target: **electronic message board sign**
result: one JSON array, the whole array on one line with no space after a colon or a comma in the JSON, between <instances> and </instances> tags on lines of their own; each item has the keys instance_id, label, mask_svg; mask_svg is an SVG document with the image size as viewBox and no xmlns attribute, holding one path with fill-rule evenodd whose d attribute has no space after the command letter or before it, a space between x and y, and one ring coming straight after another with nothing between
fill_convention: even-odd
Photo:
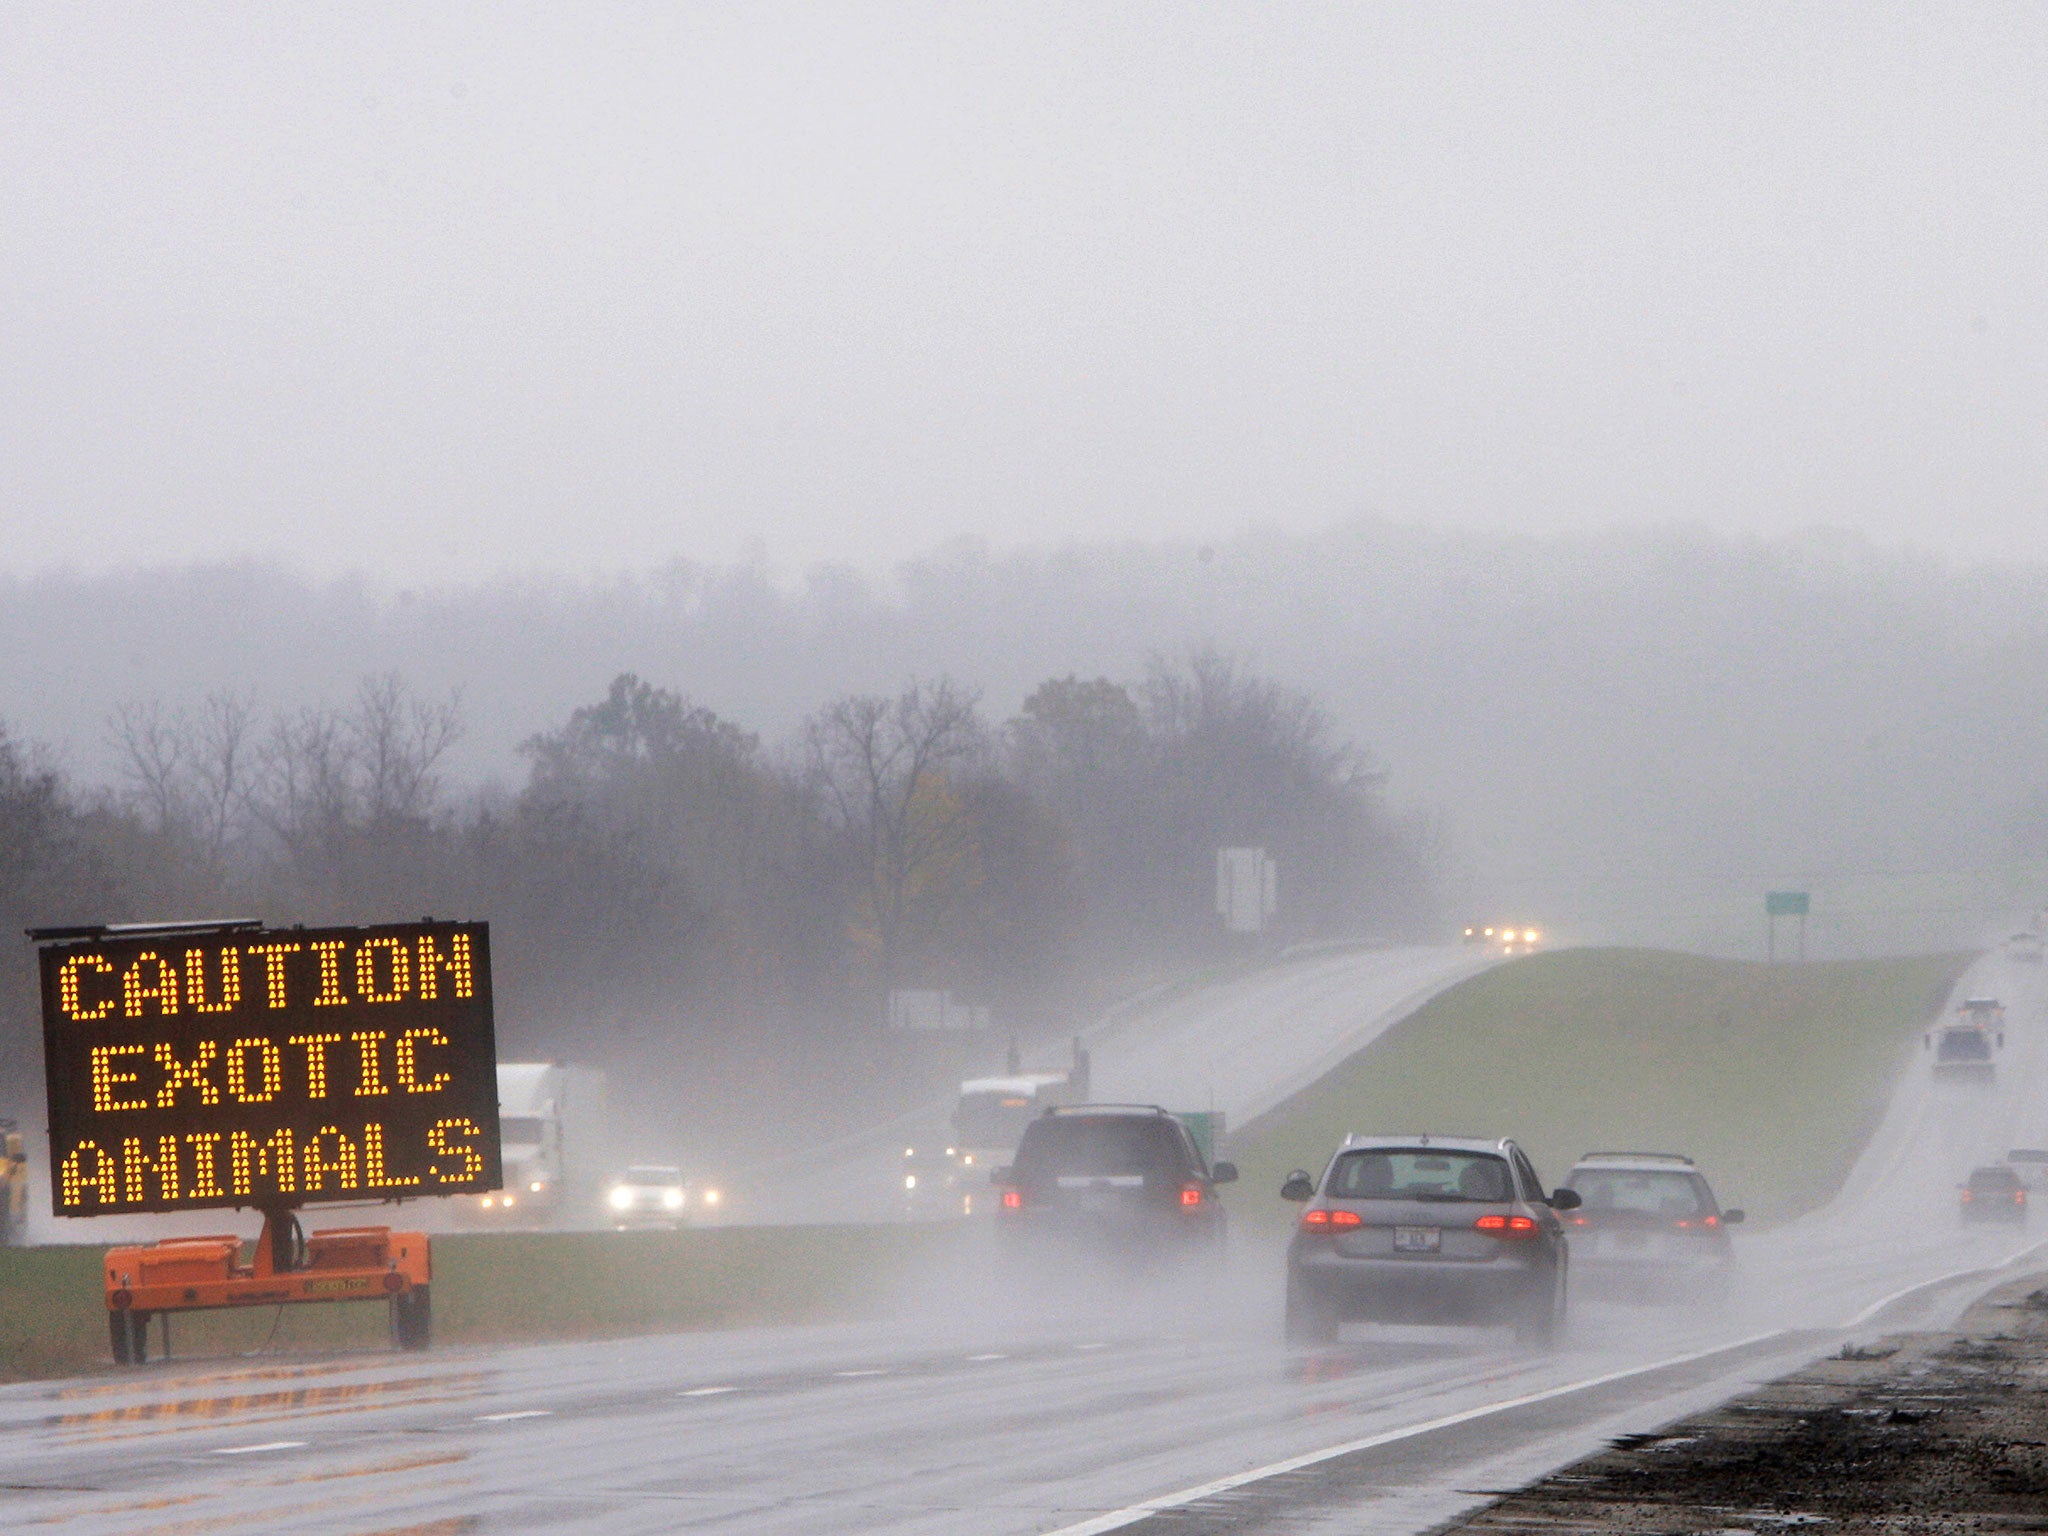
<instances>
[{"instance_id":1,"label":"electronic message board sign","mask_svg":"<svg viewBox=\"0 0 2048 1536\"><path fill-rule=\"evenodd\" d=\"M355 1201L493 1190L501 1183L488 927L481 923L423 922L358 928L108 930L51 936L39 950L54 1210L64 1216Z\"/></svg>"}]
</instances>

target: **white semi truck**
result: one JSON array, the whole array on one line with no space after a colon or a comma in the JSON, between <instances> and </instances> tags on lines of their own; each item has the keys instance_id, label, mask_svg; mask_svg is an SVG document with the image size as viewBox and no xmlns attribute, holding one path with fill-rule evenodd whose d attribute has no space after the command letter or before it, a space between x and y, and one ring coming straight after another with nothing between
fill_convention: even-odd
<instances>
[{"instance_id":1,"label":"white semi truck","mask_svg":"<svg viewBox=\"0 0 2048 1536\"><path fill-rule=\"evenodd\" d=\"M603 1179L612 1171L604 1073L557 1062L500 1062L497 1067L500 1131L504 1184L500 1192L474 1197L479 1213L498 1223L529 1226L586 1226L604 1219L599 1204Z\"/></svg>"}]
</instances>

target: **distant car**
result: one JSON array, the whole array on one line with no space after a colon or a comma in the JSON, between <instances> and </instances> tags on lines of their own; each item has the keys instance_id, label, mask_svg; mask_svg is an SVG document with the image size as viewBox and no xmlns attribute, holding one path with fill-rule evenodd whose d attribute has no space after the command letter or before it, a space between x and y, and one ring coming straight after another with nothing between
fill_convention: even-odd
<instances>
[{"instance_id":1,"label":"distant car","mask_svg":"<svg viewBox=\"0 0 2048 1536\"><path fill-rule=\"evenodd\" d=\"M1500 948L1505 955L1531 952L1543 941L1543 934L1539 928L1529 925L1515 925L1486 924L1465 926L1462 936L1464 943Z\"/></svg>"},{"instance_id":2,"label":"distant car","mask_svg":"<svg viewBox=\"0 0 2048 1536\"><path fill-rule=\"evenodd\" d=\"M2008 1164L1982 1166L1973 1170L1958 1192L1961 1216L1965 1222L2025 1223L2027 1217L2027 1192L2019 1173Z\"/></svg>"},{"instance_id":3,"label":"distant car","mask_svg":"<svg viewBox=\"0 0 2048 1536\"><path fill-rule=\"evenodd\" d=\"M1025 1127L1013 1164L991 1175L1001 1194L994 1211L997 1237L1012 1260L1063 1256L1107 1258L1143 1266L1189 1259L1221 1260L1226 1239L1226 1216L1215 1191L1238 1177L1234 1165L1221 1160L1208 1167L1187 1126L1160 1106L1081 1105L1049 1108Z\"/></svg>"},{"instance_id":4,"label":"distant car","mask_svg":"<svg viewBox=\"0 0 2048 1536\"><path fill-rule=\"evenodd\" d=\"M1586 1153L1572 1169L1566 1184L1579 1195L1581 1204L1565 1219L1581 1284L1626 1299L1652 1301L1717 1300L1726 1295L1736 1268L1728 1229L1744 1220L1742 1209L1723 1209L1691 1158L1676 1153Z\"/></svg>"},{"instance_id":5,"label":"distant car","mask_svg":"<svg viewBox=\"0 0 2048 1536\"><path fill-rule=\"evenodd\" d=\"M1569 1253L1559 1214L1578 1203L1569 1189L1548 1195L1527 1155L1511 1140L1424 1137L1351 1136L1335 1154L1319 1180L1299 1170L1283 1184L1282 1197L1306 1203L1288 1250L1285 1325L1289 1342L1309 1345L1334 1341L1346 1320L1428 1324L1510 1325L1524 1343L1545 1346L1554 1341L1566 1318Z\"/></svg>"},{"instance_id":6,"label":"distant car","mask_svg":"<svg viewBox=\"0 0 2048 1536\"><path fill-rule=\"evenodd\" d=\"M615 1230L634 1228L678 1228L685 1223L688 1198L686 1181L680 1169L670 1165L635 1165L627 1169L611 1186L606 1197L607 1210Z\"/></svg>"},{"instance_id":7,"label":"distant car","mask_svg":"<svg viewBox=\"0 0 2048 1536\"><path fill-rule=\"evenodd\" d=\"M2044 946L2041 934L2031 931L2021 931L2010 936L2006 942L2005 949L2009 958L2020 962L2037 964L2043 961Z\"/></svg>"},{"instance_id":8,"label":"distant car","mask_svg":"<svg viewBox=\"0 0 2048 1536\"><path fill-rule=\"evenodd\" d=\"M905 1146L895 1177L900 1181L896 1197L900 1211L908 1219L941 1219L973 1214L973 1194L966 1188L965 1172L957 1147L927 1142Z\"/></svg>"}]
</instances>

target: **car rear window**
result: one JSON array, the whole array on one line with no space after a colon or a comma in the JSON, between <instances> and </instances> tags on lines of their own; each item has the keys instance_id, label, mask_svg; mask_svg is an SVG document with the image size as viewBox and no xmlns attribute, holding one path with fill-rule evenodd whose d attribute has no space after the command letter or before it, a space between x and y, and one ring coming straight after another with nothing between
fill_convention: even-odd
<instances>
[{"instance_id":1,"label":"car rear window","mask_svg":"<svg viewBox=\"0 0 2048 1536\"><path fill-rule=\"evenodd\" d=\"M1336 1199L1458 1200L1497 1203L1512 1199L1512 1185L1506 1161L1498 1155L1427 1149L1351 1151L1340 1156L1327 1181L1325 1193Z\"/></svg>"},{"instance_id":2,"label":"car rear window","mask_svg":"<svg viewBox=\"0 0 2048 1536\"><path fill-rule=\"evenodd\" d=\"M1035 1120L1026 1132L1017 1154L1016 1169L1020 1178L1043 1179L1067 1175L1144 1175L1177 1179L1186 1169L1187 1154L1175 1123L1158 1117L1126 1118L1079 1116Z\"/></svg>"},{"instance_id":3,"label":"car rear window","mask_svg":"<svg viewBox=\"0 0 2048 1536\"><path fill-rule=\"evenodd\" d=\"M1958 1030L1943 1034L1936 1053L1940 1059L1958 1061L1989 1061L1991 1052L1988 1040L1981 1032L1973 1030Z\"/></svg>"},{"instance_id":4,"label":"car rear window","mask_svg":"<svg viewBox=\"0 0 2048 1536\"><path fill-rule=\"evenodd\" d=\"M1589 1168L1576 1171L1570 1186L1580 1194L1585 1210L1637 1213L1683 1219L1712 1209L1695 1175L1677 1171L1640 1171Z\"/></svg>"},{"instance_id":5,"label":"car rear window","mask_svg":"<svg viewBox=\"0 0 2048 1536\"><path fill-rule=\"evenodd\" d=\"M1976 1189L1996 1188L2007 1189L2018 1187L2021 1182L2017 1174L2009 1168L1998 1167L1975 1170L1971 1174L1968 1181L1971 1188Z\"/></svg>"}]
</instances>

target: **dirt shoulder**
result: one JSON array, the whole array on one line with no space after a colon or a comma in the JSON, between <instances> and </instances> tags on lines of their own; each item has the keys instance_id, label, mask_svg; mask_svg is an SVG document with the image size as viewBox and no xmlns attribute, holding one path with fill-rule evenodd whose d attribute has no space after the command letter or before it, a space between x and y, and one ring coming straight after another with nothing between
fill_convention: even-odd
<instances>
[{"instance_id":1,"label":"dirt shoulder","mask_svg":"<svg viewBox=\"0 0 2048 1536\"><path fill-rule=\"evenodd\" d=\"M2048 1531L2048 1273L2001 1287L1968 1311L1955 1332L1899 1335L1860 1343L1831 1358L1651 1436L1631 1437L1451 1526L1460 1536L1556 1535L1560 1531L1769 1536L1807 1525L1835 1536Z\"/></svg>"}]
</instances>

